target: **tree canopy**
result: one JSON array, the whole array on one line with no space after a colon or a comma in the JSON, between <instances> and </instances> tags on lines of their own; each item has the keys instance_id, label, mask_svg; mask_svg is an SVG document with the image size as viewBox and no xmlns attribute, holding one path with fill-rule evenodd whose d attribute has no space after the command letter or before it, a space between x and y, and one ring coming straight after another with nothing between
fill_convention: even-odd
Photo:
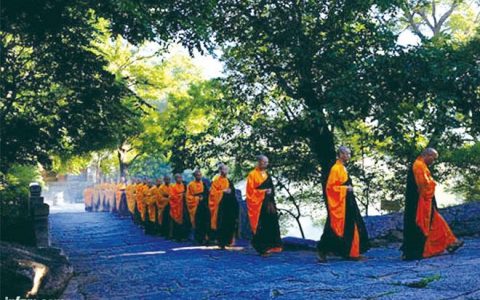
<instances>
[{"instance_id":1,"label":"tree canopy","mask_svg":"<svg viewBox=\"0 0 480 300\"><path fill-rule=\"evenodd\" d=\"M198 167L213 171L218 161L231 164L233 179L243 179L256 154L263 153L270 157L277 186L283 191L282 201L294 206L288 213L298 221L303 204L317 202L330 167L335 160L335 148L344 143L353 149L352 174L360 190L357 194L366 211L378 199L398 201L404 197L399 191L404 182L407 167L424 146L436 147L441 153L437 176L443 179L456 177L454 191L468 198L478 199L477 147L480 135L480 33L478 23L478 5L471 1L453 0L414 1L410 0L388 1L373 0L345 1L284 0L272 1L243 0L115 1L78 1L68 2L46 0L42 1L7 1L2 4L0 61L2 66L1 99L1 170L4 174L15 164L41 164L48 168L52 160L57 170L77 170L91 159L106 172L113 168L121 175L152 176ZM225 68L223 77L206 80L187 54L171 53L173 45L181 45L191 53L217 53ZM400 45L399 36L406 30L420 38L416 44ZM75 169L64 165L70 159Z\"/></svg>"}]
</instances>

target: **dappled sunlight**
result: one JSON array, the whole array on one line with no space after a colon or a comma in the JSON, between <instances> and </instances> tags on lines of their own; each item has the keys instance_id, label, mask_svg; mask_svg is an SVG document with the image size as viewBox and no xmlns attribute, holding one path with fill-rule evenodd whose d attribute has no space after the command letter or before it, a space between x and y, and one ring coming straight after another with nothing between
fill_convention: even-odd
<instances>
[{"instance_id":1,"label":"dappled sunlight","mask_svg":"<svg viewBox=\"0 0 480 300\"><path fill-rule=\"evenodd\" d=\"M218 246L188 246L186 247L181 247L170 249L173 251L178 251L197 250L220 250L220 247ZM226 247L226 250L236 251L240 251L244 250L244 247L237 246L234 246L230 247Z\"/></svg>"},{"instance_id":2,"label":"dappled sunlight","mask_svg":"<svg viewBox=\"0 0 480 300\"><path fill-rule=\"evenodd\" d=\"M165 251L146 251L146 252L128 253L119 254L115 255L106 256L106 258L112 258L121 257L138 256L156 255L160 254L164 254L167 252Z\"/></svg>"}]
</instances>

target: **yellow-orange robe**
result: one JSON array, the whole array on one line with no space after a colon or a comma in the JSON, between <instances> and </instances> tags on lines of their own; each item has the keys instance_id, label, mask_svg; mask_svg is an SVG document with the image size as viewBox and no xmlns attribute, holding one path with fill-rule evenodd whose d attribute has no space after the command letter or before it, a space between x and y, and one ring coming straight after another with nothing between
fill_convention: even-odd
<instances>
[{"instance_id":1,"label":"yellow-orange robe","mask_svg":"<svg viewBox=\"0 0 480 300\"><path fill-rule=\"evenodd\" d=\"M149 188L144 184L138 184L136 187L136 193L135 193L137 208L140 214L141 218L143 222L146 220L146 216L145 212L146 210L145 201L145 197L146 193Z\"/></svg>"},{"instance_id":2,"label":"yellow-orange robe","mask_svg":"<svg viewBox=\"0 0 480 300\"><path fill-rule=\"evenodd\" d=\"M100 191L100 187L99 185L95 185L93 188L93 195L92 206L94 211L96 211L99 209L101 192Z\"/></svg>"},{"instance_id":3,"label":"yellow-orange robe","mask_svg":"<svg viewBox=\"0 0 480 300\"><path fill-rule=\"evenodd\" d=\"M256 168L250 172L247 178L246 193L246 199L248 214L252 231L255 235L256 232L261 210L262 205L265 198L266 191L258 189L256 188L259 186L267 179L268 175L266 171L263 171L258 168Z\"/></svg>"},{"instance_id":4,"label":"yellow-orange robe","mask_svg":"<svg viewBox=\"0 0 480 300\"><path fill-rule=\"evenodd\" d=\"M155 197L156 197L157 210L158 216L157 215L158 220L158 224L162 224L163 222L163 214L165 207L169 204L171 191L171 185L163 184L156 189L156 193Z\"/></svg>"},{"instance_id":5,"label":"yellow-orange robe","mask_svg":"<svg viewBox=\"0 0 480 300\"><path fill-rule=\"evenodd\" d=\"M282 245L277 210L274 197L274 187L272 179L266 171L262 170L257 167L248 174L246 188L246 202L251 228L253 232L253 236L251 243L255 250L261 254L282 251ZM270 189L271 193L267 194L265 189Z\"/></svg>"},{"instance_id":6,"label":"yellow-orange robe","mask_svg":"<svg viewBox=\"0 0 480 300\"><path fill-rule=\"evenodd\" d=\"M328 209L330 220L330 225L333 231L337 236L342 237L344 236L346 205L347 187L343 185L348 179L348 174L344 165L338 160L331 169L328 179L326 188ZM350 253L350 257L358 257L360 254L360 250L359 235L357 226L355 223L354 233Z\"/></svg>"},{"instance_id":7,"label":"yellow-orange robe","mask_svg":"<svg viewBox=\"0 0 480 300\"><path fill-rule=\"evenodd\" d=\"M416 223L422 232L426 239L423 251L423 257L429 257L443 253L446 249L449 246L457 241L449 226L440 214L436 208L432 210L436 184L427 165L420 156L414 163L412 168L414 176L418 189L418 201L416 217Z\"/></svg>"},{"instance_id":8,"label":"yellow-orange robe","mask_svg":"<svg viewBox=\"0 0 480 300\"><path fill-rule=\"evenodd\" d=\"M212 230L217 230L218 210L220 202L223 196L223 191L229 188L229 181L226 177L218 176L212 182L210 190L209 199L209 207L210 211L211 219L210 225ZM233 194L236 191L232 191Z\"/></svg>"},{"instance_id":9,"label":"yellow-orange robe","mask_svg":"<svg viewBox=\"0 0 480 300\"><path fill-rule=\"evenodd\" d=\"M347 186L352 186L352 182L345 167L341 161L337 160L330 170L325 188L326 192L326 200L328 216L321 239L317 246L318 251L323 254L330 253L344 257L357 258L364 252L368 250L369 246L368 235L365 224L359 210L353 191L348 191Z\"/></svg>"},{"instance_id":10,"label":"yellow-orange robe","mask_svg":"<svg viewBox=\"0 0 480 300\"><path fill-rule=\"evenodd\" d=\"M170 215L173 220L178 224L183 224L183 209L184 199L185 187L183 183L176 183L171 186L170 193Z\"/></svg>"},{"instance_id":11,"label":"yellow-orange robe","mask_svg":"<svg viewBox=\"0 0 480 300\"><path fill-rule=\"evenodd\" d=\"M120 207L121 197L122 194L125 189L125 184L119 183L117 185L116 183L114 187L115 189L115 200L116 210L118 211Z\"/></svg>"},{"instance_id":12,"label":"yellow-orange robe","mask_svg":"<svg viewBox=\"0 0 480 300\"><path fill-rule=\"evenodd\" d=\"M126 190L127 202L128 209L131 214L134 214L135 209L135 205L136 197L135 198L136 185L134 184L130 184L126 186Z\"/></svg>"},{"instance_id":13,"label":"yellow-orange robe","mask_svg":"<svg viewBox=\"0 0 480 300\"><path fill-rule=\"evenodd\" d=\"M83 194L84 198L85 208L89 210L92 208L93 193L93 189L91 188L87 188L85 189Z\"/></svg>"},{"instance_id":14,"label":"yellow-orange robe","mask_svg":"<svg viewBox=\"0 0 480 300\"><path fill-rule=\"evenodd\" d=\"M201 195L198 195L204 192L204 185L202 181L198 181L194 180L188 184L187 189L186 198L187 202L187 206L189 213L191 223L193 228L195 228L195 217L197 209L200 199Z\"/></svg>"},{"instance_id":15,"label":"yellow-orange robe","mask_svg":"<svg viewBox=\"0 0 480 300\"><path fill-rule=\"evenodd\" d=\"M146 190L145 195L145 204L148 208L148 219L151 223L156 221L156 193L157 187L153 186Z\"/></svg>"},{"instance_id":16,"label":"yellow-orange robe","mask_svg":"<svg viewBox=\"0 0 480 300\"><path fill-rule=\"evenodd\" d=\"M111 183L110 182L107 186L107 202L109 206L110 211L112 211L115 203L115 184Z\"/></svg>"}]
</instances>

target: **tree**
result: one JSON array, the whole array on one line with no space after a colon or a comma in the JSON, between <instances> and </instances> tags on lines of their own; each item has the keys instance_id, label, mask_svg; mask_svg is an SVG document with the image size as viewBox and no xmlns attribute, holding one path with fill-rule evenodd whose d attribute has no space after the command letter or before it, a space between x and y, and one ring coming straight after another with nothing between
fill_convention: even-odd
<instances>
[{"instance_id":1,"label":"tree","mask_svg":"<svg viewBox=\"0 0 480 300\"><path fill-rule=\"evenodd\" d=\"M50 19L42 19L44 10L40 10L37 17L30 19L20 11L13 11L12 3L6 3L2 8L1 52L2 78L0 89L2 100L0 105L1 139L2 158L0 171L5 172L12 163L41 163L47 167L51 164L50 153L80 154L99 149L115 143L115 133L124 128L136 128L135 120L139 112L129 108L123 104L131 95L127 89L116 82L114 77L104 70L105 61L88 50L93 29L90 23L92 16L83 10L60 10L50 17L57 21L62 21L65 26L54 27L60 24L49 24Z\"/></svg>"},{"instance_id":2,"label":"tree","mask_svg":"<svg viewBox=\"0 0 480 300\"><path fill-rule=\"evenodd\" d=\"M454 171L456 177L450 187L450 191L451 191L461 196L466 202L480 201L480 142L477 141L475 144L467 145L458 149L445 153L443 160L444 162L448 162L455 167Z\"/></svg>"},{"instance_id":3,"label":"tree","mask_svg":"<svg viewBox=\"0 0 480 300\"><path fill-rule=\"evenodd\" d=\"M401 9L403 14L400 19L400 23L405 29L409 29L423 41L430 39L440 38L443 36L451 36L460 41L464 41L474 35L475 30L480 20L480 14L474 10L475 1L461 0L433 0L429 1L423 0L407 0L402 2Z\"/></svg>"},{"instance_id":4,"label":"tree","mask_svg":"<svg viewBox=\"0 0 480 300\"><path fill-rule=\"evenodd\" d=\"M2 78L0 89L1 102L0 107L2 161L0 168L4 173L13 162L25 163L40 162L46 165L50 164L49 153L63 153L80 154L114 145L120 140L135 134L138 127L138 112L131 103L140 99L131 94L132 90L119 82L105 70L106 61L91 51L90 43L97 30L96 23L102 16L111 21L108 30L115 35L121 34L130 42L137 44L147 40L155 40L164 47L173 41L180 42L193 52L194 47L201 50L200 40L208 40L209 33L205 25L211 8L210 1L159 1L155 2L141 1L93 1L71 2L44 0L40 1L3 1L0 9L1 17L0 25Z\"/></svg>"},{"instance_id":5,"label":"tree","mask_svg":"<svg viewBox=\"0 0 480 300\"><path fill-rule=\"evenodd\" d=\"M151 175L163 173L167 169L163 168L154 171L149 164L154 162L160 165L170 163L174 172L180 172L200 162L198 158L201 146L208 143L207 128L212 128L216 122L214 104L221 93L217 82L204 80L201 76L200 70L194 65L190 57L180 53L178 47L172 47L166 50L156 43L147 43L137 46L131 44L120 36L112 36L107 29L110 22L101 18L97 26L99 31L95 38L92 51L105 58L109 63L107 69L140 100L139 109L143 110L143 116L139 120L141 124L138 133L120 138L116 149L120 170L120 175L125 176L132 166L135 174L147 173ZM141 166L145 169L143 173Z\"/></svg>"},{"instance_id":6,"label":"tree","mask_svg":"<svg viewBox=\"0 0 480 300\"><path fill-rule=\"evenodd\" d=\"M381 16L373 14L373 10L386 8L382 2L368 1L342 2L294 1L277 1L273 3L250 1L222 2L218 14L217 40L224 46L224 60L229 72L228 82L235 96L253 107L254 117L268 122L262 129L272 125L272 130L257 130L251 135L273 135L268 139L257 139L257 143L265 142L268 149L274 149L268 143L278 143L277 147L283 149L290 147L303 149L312 165L307 168L298 168L307 176L317 176L316 172L321 171L321 183L325 182L328 172L335 159L335 131L343 128L345 122L366 116L369 111L370 85L364 72L377 53L388 52L394 45L394 38ZM232 110L244 110L243 106L234 101ZM275 102L285 103L276 106ZM265 112L264 117L258 112Z\"/></svg>"},{"instance_id":7,"label":"tree","mask_svg":"<svg viewBox=\"0 0 480 300\"><path fill-rule=\"evenodd\" d=\"M407 168L425 147L435 147L441 154L464 146L464 144L477 141L480 136L480 95L479 91L480 81L480 71L478 67L479 54L477 50L480 42L477 36L464 45L446 44L440 47L436 44L426 44L415 47L394 57L384 57L378 61L379 71L370 73L382 76L374 80L379 86L375 98L380 101L373 105L373 114L378 122L374 129L374 135L379 139L387 142L383 148L387 157L386 161L395 175L392 185L394 191L404 185ZM450 168L456 167L445 160L444 168L437 168L437 177L441 179L447 176ZM397 193L396 199L403 199L403 193Z\"/></svg>"}]
</instances>

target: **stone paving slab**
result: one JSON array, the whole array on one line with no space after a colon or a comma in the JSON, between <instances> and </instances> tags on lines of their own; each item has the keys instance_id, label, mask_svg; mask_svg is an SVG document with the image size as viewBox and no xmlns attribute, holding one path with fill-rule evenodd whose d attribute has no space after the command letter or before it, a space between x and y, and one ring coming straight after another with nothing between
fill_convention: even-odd
<instances>
[{"instance_id":1,"label":"stone paving slab","mask_svg":"<svg viewBox=\"0 0 480 300\"><path fill-rule=\"evenodd\" d=\"M298 299L480 299L480 238L466 239L466 245L454 255L445 255L426 260L406 262L400 260L400 253L397 248L374 248L367 253L368 261L357 262L332 259L326 264L318 264L314 253L309 251L288 251L265 258L259 256L243 241L236 250L223 251L210 247L200 247L190 243L178 243L147 235L128 219L122 219L108 213L57 213L50 216L51 232L53 246L62 248L74 267L76 273L62 299Z\"/></svg>"}]
</instances>

